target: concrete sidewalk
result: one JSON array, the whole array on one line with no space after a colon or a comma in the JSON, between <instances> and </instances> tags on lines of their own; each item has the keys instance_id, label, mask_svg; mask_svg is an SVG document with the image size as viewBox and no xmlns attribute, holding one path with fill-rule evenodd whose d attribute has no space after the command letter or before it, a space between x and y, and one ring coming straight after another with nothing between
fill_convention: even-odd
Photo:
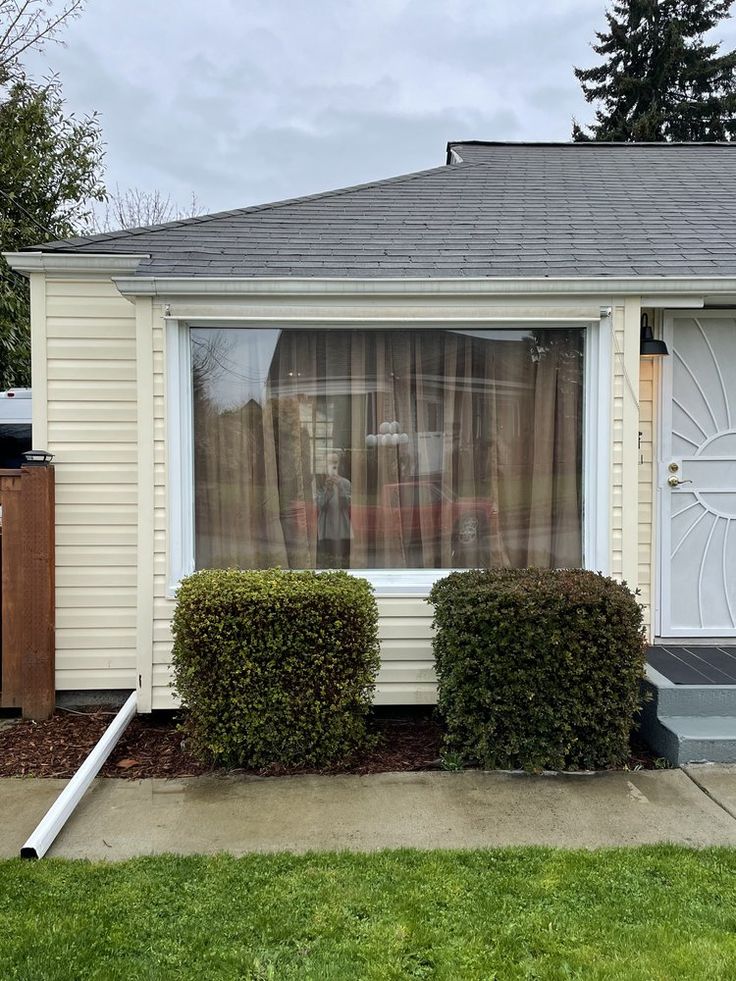
<instances>
[{"instance_id":1,"label":"concrete sidewalk","mask_svg":"<svg viewBox=\"0 0 736 981\"><path fill-rule=\"evenodd\" d=\"M173 852L188 854L226 851L237 855L252 851L367 850L402 847L457 848L531 844L583 847L618 846L660 842L675 842L695 846L736 844L736 767L694 767L694 780L681 770L600 773L596 775L534 777L499 773L469 772L392 773L369 776L309 776L264 779L232 776L191 777L174 781L97 779L52 847L49 856L117 860L139 855ZM61 780L5 779L0 780L0 857L13 856L66 782Z\"/></svg>"}]
</instances>

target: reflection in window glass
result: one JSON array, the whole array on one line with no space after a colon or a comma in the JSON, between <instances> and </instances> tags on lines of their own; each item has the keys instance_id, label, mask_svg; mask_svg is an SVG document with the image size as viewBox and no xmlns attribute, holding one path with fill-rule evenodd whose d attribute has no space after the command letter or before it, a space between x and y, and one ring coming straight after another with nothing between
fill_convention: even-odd
<instances>
[{"instance_id":1,"label":"reflection in window glass","mask_svg":"<svg viewBox=\"0 0 736 981\"><path fill-rule=\"evenodd\" d=\"M581 483L583 332L578 329L500 330L329 330L225 328L191 329L194 405L196 544L196 567L406 569L481 567L572 567L581 565Z\"/></svg>"},{"instance_id":2,"label":"reflection in window glass","mask_svg":"<svg viewBox=\"0 0 736 981\"><path fill-rule=\"evenodd\" d=\"M0 468L17 469L25 464L23 453L32 449L32 441L31 437L32 429L30 424L16 423L0 423Z\"/></svg>"}]
</instances>

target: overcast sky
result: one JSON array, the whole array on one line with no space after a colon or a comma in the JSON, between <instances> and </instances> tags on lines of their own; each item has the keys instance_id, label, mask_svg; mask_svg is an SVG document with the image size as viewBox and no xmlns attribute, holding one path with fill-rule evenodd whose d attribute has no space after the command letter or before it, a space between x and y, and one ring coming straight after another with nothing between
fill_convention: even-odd
<instances>
[{"instance_id":1,"label":"overcast sky","mask_svg":"<svg viewBox=\"0 0 736 981\"><path fill-rule=\"evenodd\" d=\"M65 32L66 47L52 46L27 61L33 75L59 72L70 107L79 114L100 111L106 144L107 186L157 188L183 203L194 191L207 211L246 206L441 165L447 139L568 140L573 116L587 122L592 112L583 100L570 66L596 63L589 44L604 21L604 0L208 0L88 0L87 9ZM717 34L736 47L736 26L731 20Z\"/></svg>"}]
</instances>

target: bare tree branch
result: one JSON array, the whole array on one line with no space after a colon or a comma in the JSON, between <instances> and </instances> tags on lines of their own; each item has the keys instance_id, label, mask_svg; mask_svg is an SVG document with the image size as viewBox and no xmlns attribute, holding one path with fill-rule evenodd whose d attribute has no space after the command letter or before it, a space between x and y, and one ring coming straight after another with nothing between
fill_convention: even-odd
<instances>
[{"instance_id":1,"label":"bare tree branch","mask_svg":"<svg viewBox=\"0 0 736 981\"><path fill-rule=\"evenodd\" d=\"M147 191L136 187L122 191L117 184L115 190L108 193L103 210L94 216L90 224L89 233L94 234L117 230L150 226L199 216L205 211L193 191L187 205L181 205L174 201L170 195L165 195L159 190Z\"/></svg>"},{"instance_id":2,"label":"bare tree branch","mask_svg":"<svg viewBox=\"0 0 736 981\"><path fill-rule=\"evenodd\" d=\"M85 0L0 0L0 76L8 77L19 70L19 60L22 54L32 48L41 49L48 40L58 41L58 32L66 22L80 14Z\"/></svg>"}]
</instances>

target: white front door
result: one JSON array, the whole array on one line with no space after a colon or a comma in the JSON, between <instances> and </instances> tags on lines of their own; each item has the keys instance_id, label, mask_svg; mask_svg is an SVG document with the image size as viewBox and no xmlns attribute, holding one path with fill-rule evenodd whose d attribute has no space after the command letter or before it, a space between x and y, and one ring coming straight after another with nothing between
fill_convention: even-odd
<instances>
[{"instance_id":1,"label":"white front door","mask_svg":"<svg viewBox=\"0 0 736 981\"><path fill-rule=\"evenodd\" d=\"M665 637L736 636L736 311L677 314L666 319L665 334L671 356L662 360L663 398L659 469L660 520L660 635Z\"/></svg>"}]
</instances>

